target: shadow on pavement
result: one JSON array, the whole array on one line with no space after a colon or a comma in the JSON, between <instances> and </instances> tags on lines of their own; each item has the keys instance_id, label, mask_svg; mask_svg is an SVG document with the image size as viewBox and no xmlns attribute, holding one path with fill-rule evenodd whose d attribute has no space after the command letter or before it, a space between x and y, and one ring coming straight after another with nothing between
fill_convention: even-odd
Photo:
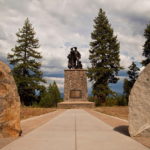
<instances>
[{"instance_id":1,"label":"shadow on pavement","mask_svg":"<svg viewBox=\"0 0 150 150\"><path fill-rule=\"evenodd\" d=\"M126 125L120 125L122 126L118 126L114 128L114 131L116 131L127 136L131 136L129 135L128 126Z\"/></svg>"}]
</instances>

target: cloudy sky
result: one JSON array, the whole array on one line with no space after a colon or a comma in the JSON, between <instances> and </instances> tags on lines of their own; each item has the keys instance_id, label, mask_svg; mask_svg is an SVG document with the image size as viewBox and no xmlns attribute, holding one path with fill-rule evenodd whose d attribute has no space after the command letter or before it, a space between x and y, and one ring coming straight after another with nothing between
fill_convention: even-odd
<instances>
[{"instance_id":1,"label":"cloudy sky","mask_svg":"<svg viewBox=\"0 0 150 150\"><path fill-rule=\"evenodd\" d=\"M144 29L145 29L147 24L150 23L150 0L82 0L0 0L0 59L8 63L6 59L7 55L16 44L16 37L15 33L23 26L24 20L28 17L34 28L37 36L40 42L41 47L39 49L43 57L42 62L42 68L41 68L44 73L44 77L47 81L49 83L55 80L60 88L61 92L63 91L63 87L64 77L63 73L67 66L67 56L72 46L77 46L82 56L82 62L85 69L89 64L88 58L89 54L89 43L91 39L90 35L93 30L93 20L97 15L100 8L104 10L120 43L120 52L121 64L126 70L133 60L138 63L143 59L142 54L142 46L145 40L143 36ZM121 71L119 75L120 76L120 80L118 84L112 86L116 91L120 92L123 79L125 75L125 71Z\"/></svg>"}]
</instances>

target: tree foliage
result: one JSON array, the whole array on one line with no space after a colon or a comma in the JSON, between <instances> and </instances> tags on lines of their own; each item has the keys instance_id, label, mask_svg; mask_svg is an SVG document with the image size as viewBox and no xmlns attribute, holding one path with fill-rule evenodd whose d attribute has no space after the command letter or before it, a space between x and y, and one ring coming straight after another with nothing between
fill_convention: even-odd
<instances>
[{"instance_id":1,"label":"tree foliage","mask_svg":"<svg viewBox=\"0 0 150 150\"><path fill-rule=\"evenodd\" d=\"M61 96L60 98L60 93L57 85L55 81L54 80L53 84L50 84L48 88L43 95L39 104L40 106L45 107L54 107L55 106L56 107L58 102L60 102Z\"/></svg>"},{"instance_id":2,"label":"tree foliage","mask_svg":"<svg viewBox=\"0 0 150 150\"><path fill-rule=\"evenodd\" d=\"M35 33L34 29L29 21L29 19L27 18L24 23L23 27L16 33L17 39L18 37L17 43L15 47L11 49L12 53L10 54L8 54L8 59L11 65L13 65L13 70L12 70L15 80L17 84L18 89L21 100L21 102L25 105L32 105L33 102L38 101L39 101L38 93L43 90L43 86L39 83L45 82L42 77L42 73L40 70L41 65L40 61L42 57L39 52L38 52L35 50L39 48L39 42L37 38L35 38Z\"/></svg>"},{"instance_id":3,"label":"tree foliage","mask_svg":"<svg viewBox=\"0 0 150 150\"><path fill-rule=\"evenodd\" d=\"M93 84L93 95L98 99L97 104L98 105L104 102L105 102L107 96L114 93L113 92L109 87L108 84L111 83L116 83L118 80L117 76L118 72L121 68L119 62L120 62L119 53L119 43L117 40L117 36L114 36L113 30L104 12L101 8L98 14L98 15L94 20L94 30L91 34L92 41L90 44L90 51L89 49L90 54L89 59L91 63L91 67L88 68L88 76L92 82Z\"/></svg>"},{"instance_id":4,"label":"tree foliage","mask_svg":"<svg viewBox=\"0 0 150 150\"><path fill-rule=\"evenodd\" d=\"M142 61L142 65L145 66L150 63L150 24L148 24L147 27L144 32L144 36L146 39L145 43L143 47L144 47L143 52L143 56L147 57L146 58L146 59Z\"/></svg>"},{"instance_id":5,"label":"tree foliage","mask_svg":"<svg viewBox=\"0 0 150 150\"><path fill-rule=\"evenodd\" d=\"M48 91L52 97L53 101L54 101L53 105L56 106L57 106L57 104L60 100L61 99L59 90L57 85L55 81L54 80L53 84L50 84L48 90Z\"/></svg>"},{"instance_id":6,"label":"tree foliage","mask_svg":"<svg viewBox=\"0 0 150 150\"><path fill-rule=\"evenodd\" d=\"M127 72L130 80L132 84L133 85L138 77L139 72L140 70L133 61L132 63L129 67L129 68L128 72Z\"/></svg>"},{"instance_id":7,"label":"tree foliage","mask_svg":"<svg viewBox=\"0 0 150 150\"><path fill-rule=\"evenodd\" d=\"M123 88L123 93L126 99L128 100L128 99L130 93L131 87L132 89L131 83L128 79L124 79Z\"/></svg>"},{"instance_id":8,"label":"tree foliage","mask_svg":"<svg viewBox=\"0 0 150 150\"><path fill-rule=\"evenodd\" d=\"M129 78L130 79L126 79L125 78L123 87L124 91L124 94L126 98L127 99L128 99L130 92L135 82L138 77L139 71L140 70L133 61L132 63L129 67L129 70L127 71Z\"/></svg>"}]
</instances>

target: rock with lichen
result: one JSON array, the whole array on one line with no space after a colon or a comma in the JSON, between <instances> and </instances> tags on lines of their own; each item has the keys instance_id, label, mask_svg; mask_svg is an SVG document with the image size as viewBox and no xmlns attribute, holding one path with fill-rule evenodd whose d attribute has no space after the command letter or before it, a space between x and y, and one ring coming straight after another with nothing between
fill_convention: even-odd
<instances>
[{"instance_id":1,"label":"rock with lichen","mask_svg":"<svg viewBox=\"0 0 150 150\"><path fill-rule=\"evenodd\" d=\"M129 132L131 136L150 136L150 64L145 67L145 68L140 74L133 87L130 94L129 99Z\"/></svg>"},{"instance_id":2,"label":"rock with lichen","mask_svg":"<svg viewBox=\"0 0 150 150\"><path fill-rule=\"evenodd\" d=\"M0 62L0 137L16 137L20 135L21 134L20 119L20 100L15 82L13 77L11 73L11 71L9 67L1 61Z\"/></svg>"}]
</instances>

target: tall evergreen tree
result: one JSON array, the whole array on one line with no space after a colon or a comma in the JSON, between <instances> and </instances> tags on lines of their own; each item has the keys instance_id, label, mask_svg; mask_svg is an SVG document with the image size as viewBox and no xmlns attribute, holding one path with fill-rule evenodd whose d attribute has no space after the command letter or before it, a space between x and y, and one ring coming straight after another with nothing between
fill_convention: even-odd
<instances>
[{"instance_id":1,"label":"tall evergreen tree","mask_svg":"<svg viewBox=\"0 0 150 150\"><path fill-rule=\"evenodd\" d=\"M123 87L124 91L124 94L127 100L128 100L128 98L130 94L130 92L135 82L138 77L139 71L140 70L133 61L132 63L129 67L129 70L127 71L129 78L130 79L126 79L125 78Z\"/></svg>"},{"instance_id":2,"label":"tall evergreen tree","mask_svg":"<svg viewBox=\"0 0 150 150\"><path fill-rule=\"evenodd\" d=\"M143 56L147 57L146 58L146 59L142 61L142 65L145 66L150 63L150 24L148 24L147 27L144 32L144 36L146 39L144 46L143 52Z\"/></svg>"},{"instance_id":3,"label":"tall evergreen tree","mask_svg":"<svg viewBox=\"0 0 150 150\"><path fill-rule=\"evenodd\" d=\"M41 107L54 107L55 106L56 107L58 102L60 102L60 98L61 99L59 90L55 81L51 84L50 82L48 89L42 94L42 96L41 100L39 104Z\"/></svg>"},{"instance_id":4,"label":"tall evergreen tree","mask_svg":"<svg viewBox=\"0 0 150 150\"><path fill-rule=\"evenodd\" d=\"M97 104L98 105L104 102L105 102L107 96L114 93L113 92L109 87L108 84L111 83L116 83L118 79L117 76L118 72L121 68L119 62L120 62L119 55L119 43L117 40L117 36L114 36L113 30L104 12L101 8L98 14L98 15L94 20L94 30L91 34L92 41L90 44L91 48L90 49L90 54L89 59L91 63L91 67L89 68L88 69L88 76L93 83L93 95L98 99Z\"/></svg>"},{"instance_id":5,"label":"tall evergreen tree","mask_svg":"<svg viewBox=\"0 0 150 150\"><path fill-rule=\"evenodd\" d=\"M39 103L40 106L43 107L51 107L55 106L55 101L54 103L55 99L54 101L53 91L52 84L49 84L49 86L42 95L41 99Z\"/></svg>"},{"instance_id":6,"label":"tall evergreen tree","mask_svg":"<svg viewBox=\"0 0 150 150\"><path fill-rule=\"evenodd\" d=\"M12 70L15 80L17 84L19 93L21 100L21 102L25 105L33 105L31 104L35 101L38 101L37 94L37 90L38 92L43 88L40 83L42 82L46 82L42 79L42 73L40 70L41 65L40 60L42 57L39 52L36 51L37 48L39 48L39 42L37 38L35 38L35 33L31 23L30 23L28 18L27 17L23 26L16 34L16 35L18 39L15 48L12 48L12 54L8 54L8 59L11 65L13 65L13 70Z\"/></svg>"},{"instance_id":7,"label":"tall evergreen tree","mask_svg":"<svg viewBox=\"0 0 150 150\"><path fill-rule=\"evenodd\" d=\"M138 77L139 72L140 70L134 62L132 62L132 63L129 67L129 69L127 73L128 73L130 81L131 81L132 85L133 86L135 82Z\"/></svg>"},{"instance_id":8,"label":"tall evergreen tree","mask_svg":"<svg viewBox=\"0 0 150 150\"><path fill-rule=\"evenodd\" d=\"M57 106L57 104L60 100L61 99L59 90L57 85L55 81L54 80L53 84L50 84L48 90L53 100L54 104L54 106Z\"/></svg>"},{"instance_id":9,"label":"tall evergreen tree","mask_svg":"<svg viewBox=\"0 0 150 150\"><path fill-rule=\"evenodd\" d=\"M54 80L53 84L55 97L56 99L57 104L60 100L61 99L60 92L57 85L55 81Z\"/></svg>"},{"instance_id":10,"label":"tall evergreen tree","mask_svg":"<svg viewBox=\"0 0 150 150\"><path fill-rule=\"evenodd\" d=\"M126 78L124 79L123 88L123 94L126 99L127 101L130 93L131 88L131 84L129 80Z\"/></svg>"}]
</instances>

